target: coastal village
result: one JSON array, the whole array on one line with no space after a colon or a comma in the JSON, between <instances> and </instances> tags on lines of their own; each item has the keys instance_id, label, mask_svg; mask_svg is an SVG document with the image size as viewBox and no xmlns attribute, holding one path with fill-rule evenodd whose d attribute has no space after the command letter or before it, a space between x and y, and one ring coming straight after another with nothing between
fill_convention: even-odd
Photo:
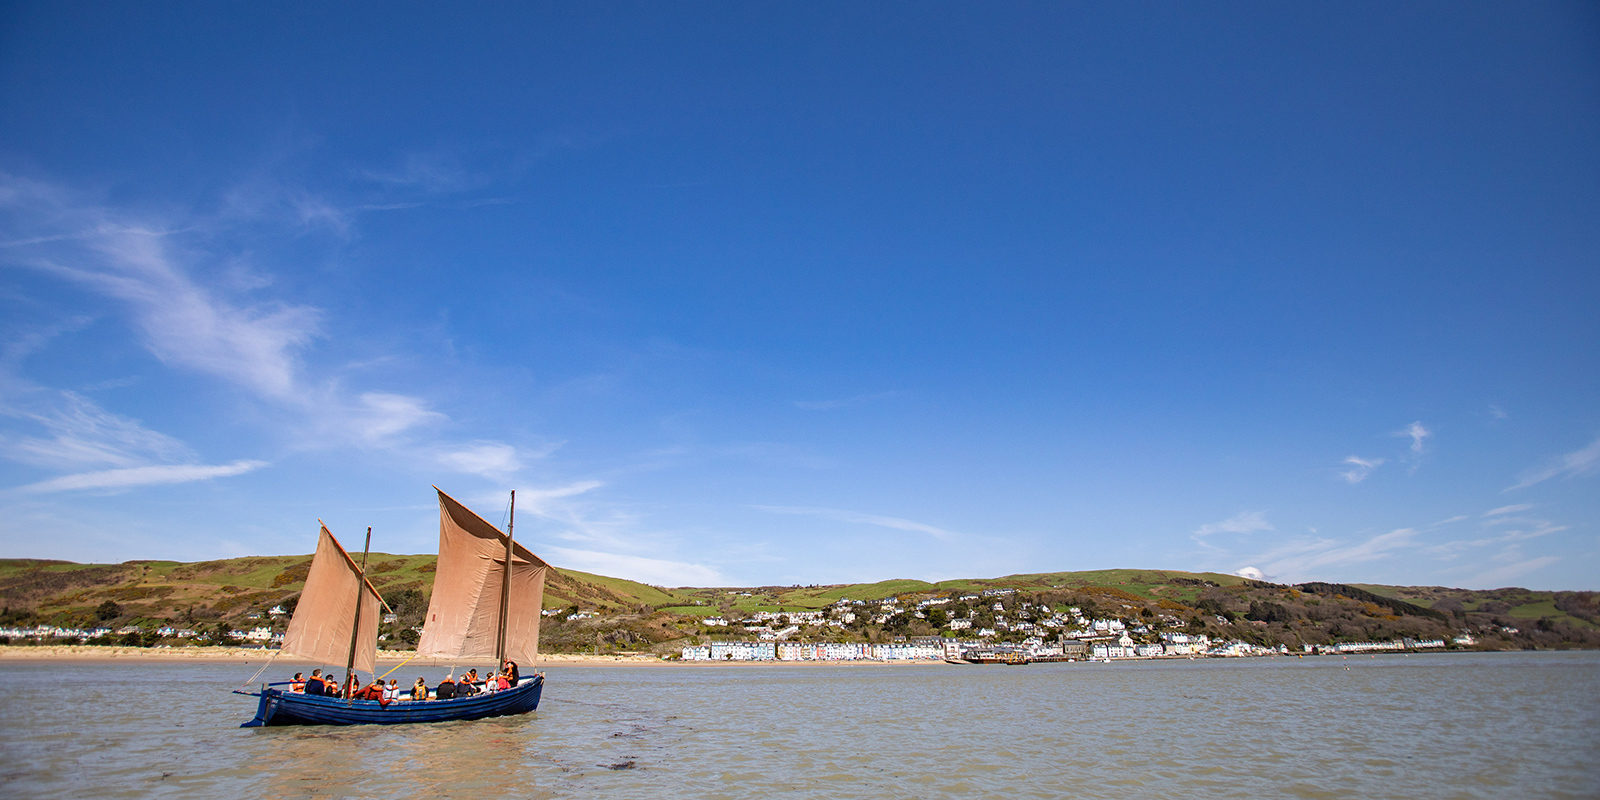
<instances>
[{"instance_id":1,"label":"coastal village","mask_svg":"<svg viewBox=\"0 0 1600 800\"><path fill-rule=\"evenodd\" d=\"M733 624L718 616L702 621L709 627L739 627L756 638L719 640L681 648L683 661L892 661L941 660L954 662L1015 664L1045 661L1102 661L1138 659L1290 655L1289 646L1266 647L1242 641L1217 641L1206 635L1156 628L1185 626L1182 619L1170 615L1133 623L1119 618L1089 618L1075 605L1058 610L1042 603L1006 602L1014 590L998 589L971 594L923 599L903 605L898 597L875 602L843 599L820 611L758 612ZM969 632L968 636L907 637L904 641L881 643L849 642L811 642L792 639L807 625L842 629L863 615L880 625L909 609L914 618L942 617L943 628ZM1351 642L1319 646L1303 645L1300 653L1342 654L1387 651L1444 650L1448 645L1444 639L1401 639L1379 642ZM975 627L978 615L971 604L988 604L991 626ZM933 612L952 603L965 604L965 616L954 617ZM1477 641L1468 633L1452 639L1450 645L1470 647Z\"/></svg>"},{"instance_id":2,"label":"coastal village","mask_svg":"<svg viewBox=\"0 0 1600 800\"><path fill-rule=\"evenodd\" d=\"M1048 604L1018 599L1012 589L992 589L977 593L915 599L892 597L876 601L841 599L820 610L758 611L735 621L716 615L698 621L705 631L741 631L745 636L683 646L676 657L687 662L827 661L1012 663L1289 655L1441 650L1450 647L1472 647L1478 640L1467 632L1449 640L1408 638L1313 645L1268 647L1239 640L1215 639L1206 634L1183 632L1186 622L1174 615L1153 615L1151 619L1090 618L1077 605L1057 609ZM50 642L105 643L151 637L178 644L276 647L283 641L282 623L289 611L277 604L263 612L251 612L244 617L257 625L213 632L169 625L149 630L138 626L106 627L0 627L0 638L13 642ZM902 615L936 623L951 635L898 637L890 642L810 641L801 631L834 630L842 634L858 622L883 625ZM547 608L542 615L572 622L594 618L592 611ZM383 622L394 623L397 617L390 612Z\"/></svg>"}]
</instances>

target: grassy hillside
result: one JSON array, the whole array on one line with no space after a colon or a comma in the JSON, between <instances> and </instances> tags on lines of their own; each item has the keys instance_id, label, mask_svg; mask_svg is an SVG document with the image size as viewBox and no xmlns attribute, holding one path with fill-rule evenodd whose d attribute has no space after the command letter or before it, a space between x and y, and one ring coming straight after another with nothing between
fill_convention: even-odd
<instances>
[{"instance_id":1,"label":"grassy hillside","mask_svg":"<svg viewBox=\"0 0 1600 800\"><path fill-rule=\"evenodd\" d=\"M938 629L907 611L878 622L877 601L898 597L904 610L924 598L947 597L967 613L991 614L994 597L1004 598L1010 616L1028 602L1059 610L1075 605L1090 614L1268 644L1309 644L1393 637L1448 638L1468 630L1496 647L1600 646L1600 596L1593 592L1543 592L1520 589L1476 591L1438 587L1314 584L1282 586L1216 573L1129 569L1036 573L930 582L905 579L846 585L730 588L665 588L579 571L554 569L547 582L544 608L581 612L547 617L543 640L555 650L662 647L697 637L743 635L738 629L705 627L708 617L738 620L760 611L780 613L824 609L840 601L860 602L861 618L846 628L816 628L803 636L878 640L886 637L938 633ZM279 603L293 607L309 567L310 556L273 556L186 563L163 561L89 564L23 559L0 559L0 625L77 627L178 626L208 632L267 625L282 629L287 618L271 619L265 612ZM425 612L436 557L374 553L368 559L368 575L400 618L384 630L403 644ZM1005 589L980 603L961 603L959 597Z\"/></svg>"}]
</instances>

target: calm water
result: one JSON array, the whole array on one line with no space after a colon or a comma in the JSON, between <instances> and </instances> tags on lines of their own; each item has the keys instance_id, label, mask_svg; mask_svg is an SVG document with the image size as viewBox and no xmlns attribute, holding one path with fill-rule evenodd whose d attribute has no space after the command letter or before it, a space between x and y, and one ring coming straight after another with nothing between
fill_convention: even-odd
<instances>
[{"instance_id":1,"label":"calm water","mask_svg":"<svg viewBox=\"0 0 1600 800\"><path fill-rule=\"evenodd\" d=\"M254 711L254 699L226 692L255 669L227 664L0 664L0 794L13 798L229 797L244 798L365 797L549 798L594 795L623 798L732 798L1201 797L1403 798L1600 797L1600 655L1596 653L1518 653L1002 666L551 668L541 710L519 718L425 726L238 729ZM403 683L439 670L407 668Z\"/></svg>"}]
</instances>

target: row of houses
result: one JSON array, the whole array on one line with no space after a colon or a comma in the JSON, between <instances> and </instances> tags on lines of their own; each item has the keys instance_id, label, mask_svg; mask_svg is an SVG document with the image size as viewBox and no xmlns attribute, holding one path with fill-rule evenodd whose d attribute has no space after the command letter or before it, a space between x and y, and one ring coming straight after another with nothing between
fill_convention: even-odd
<instances>
[{"instance_id":1,"label":"row of houses","mask_svg":"<svg viewBox=\"0 0 1600 800\"><path fill-rule=\"evenodd\" d=\"M1168 632L1156 643L1136 643L1127 635L1095 642L1064 638L1053 642L1032 638L1020 643L996 644L980 640L929 638L897 643L814 643L759 641L723 641L681 648L684 661L881 661L953 659L984 660L1015 655L1030 660L1063 660L1085 658L1097 661L1190 657L1228 657L1288 655L1288 646L1265 647L1240 641L1214 643L1207 637ZM1305 653L1341 653L1443 649L1445 641L1404 639L1390 642L1359 642L1316 647L1304 645Z\"/></svg>"},{"instance_id":2,"label":"row of houses","mask_svg":"<svg viewBox=\"0 0 1600 800\"><path fill-rule=\"evenodd\" d=\"M71 628L43 625L25 628L10 627L0 628L0 636L13 640L74 640L80 643L109 636L120 636L143 633L145 629L137 626L126 626L116 629L106 627L84 628ZM228 639L257 643L281 643L284 634L275 632L269 627L259 626L248 630L232 630L227 633ZM163 625L154 632L160 637L181 639L208 638L204 635L191 629Z\"/></svg>"},{"instance_id":3,"label":"row of houses","mask_svg":"<svg viewBox=\"0 0 1600 800\"><path fill-rule=\"evenodd\" d=\"M1344 643L1319 646L1318 651L1330 653L1348 653L1417 650L1428 649L1443 649L1447 645L1442 639L1426 640L1415 640L1407 638L1388 642L1366 642ZM1312 651L1312 645L1303 646L1307 652Z\"/></svg>"},{"instance_id":4,"label":"row of houses","mask_svg":"<svg viewBox=\"0 0 1600 800\"><path fill-rule=\"evenodd\" d=\"M755 641L728 641L681 648L684 661L869 661L936 660L944 657L944 645L937 640L875 644L863 643L814 643Z\"/></svg>"}]
</instances>

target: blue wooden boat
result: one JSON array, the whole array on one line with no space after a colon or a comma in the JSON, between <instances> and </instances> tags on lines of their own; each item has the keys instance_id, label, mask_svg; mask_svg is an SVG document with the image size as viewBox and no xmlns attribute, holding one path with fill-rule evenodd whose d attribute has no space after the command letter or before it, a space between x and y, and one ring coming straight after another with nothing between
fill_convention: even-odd
<instances>
[{"instance_id":1,"label":"blue wooden boat","mask_svg":"<svg viewBox=\"0 0 1600 800\"><path fill-rule=\"evenodd\" d=\"M548 565L511 538L511 523L504 533L436 488L440 506L440 547L429 606L417 646L417 655L432 661L481 661L490 658L516 675L515 663L532 664L536 658L543 588ZM324 526L280 653L315 662L345 664L346 686L358 670L375 675L379 609L383 601L365 575L367 551L357 564ZM257 715L241 726L391 724L480 719L531 712L537 708L544 685L543 674L524 675L505 691L439 700L381 702L292 692L287 682L262 684L260 691L234 690L238 694L258 697Z\"/></svg>"},{"instance_id":2,"label":"blue wooden boat","mask_svg":"<svg viewBox=\"0 0 1600 800\"><path fill-rule=\"evenodd\" d=\"M471 720L526 713L537 709L544 684L543 675L522 676L517 686L499 692L442 700L392 702L385 706L374 700L348 700L330 696L317 696L287 691L288 682L264 684L259 692L235 692L260 698L256 716L241 726L395 724Z\"/></svg>"}]
</instances>

